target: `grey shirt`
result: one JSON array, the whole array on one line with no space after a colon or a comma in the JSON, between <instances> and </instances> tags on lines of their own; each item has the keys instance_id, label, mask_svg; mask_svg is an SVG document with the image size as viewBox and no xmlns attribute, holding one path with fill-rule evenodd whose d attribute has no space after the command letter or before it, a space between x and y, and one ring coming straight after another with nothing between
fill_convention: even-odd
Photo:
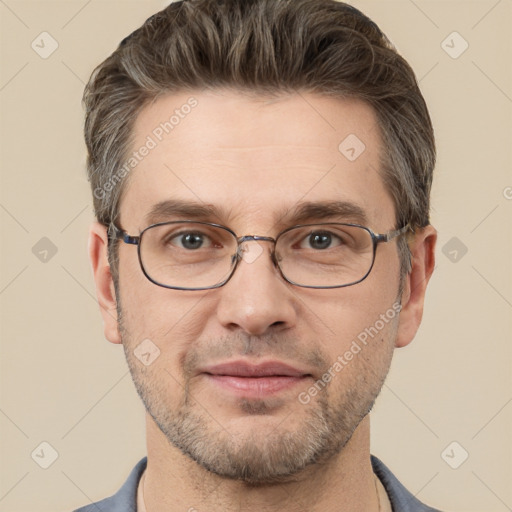
<instances>
[{"instance_id":1,"label":"grey shirt","mask_svg":"<svg viewBox=\"0 0 512 512\"><path fill-rule=\"evenodd\" d=\"M147 456L139 461L130 474L127 480L116 494L111 497L75 510L74 512L137 512L137 489L139 481L147 464ZM372 455L371 462L375 473L382 483L388 495L392 508L393 512L440 512L439 510L430 507L422 503L413 496L398 480L384 464L379 459Z\"/></svg>"}]
</instances>

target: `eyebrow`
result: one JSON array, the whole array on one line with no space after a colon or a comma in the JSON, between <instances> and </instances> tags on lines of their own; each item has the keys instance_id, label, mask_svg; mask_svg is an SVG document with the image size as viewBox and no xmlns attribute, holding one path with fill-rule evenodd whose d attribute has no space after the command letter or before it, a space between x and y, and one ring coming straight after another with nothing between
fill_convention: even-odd
<instances>
[{"instance_id":1,"label":"eyebrow","mask_svg":"<svg viewBox=\"0 0 512 512\"><path fill-rule=\"evenodd\" d=\"M298 204L295 208L283 216L281 221L299 224L311 221L324 220L339 220L348 221L365 225L368 223L368 217L364 209L355 203L348 201L321 201L319 202L307 202Z\"/></svg>"},{"instance_id":2,"label":"eyebrow","mask_svg":"<svg viewBox=\"0 0 512 512\"><path fill-rule=\"evenodd\" d=\"M191 220L207 220L213 217L220 218L221 213L215 206L191 201L175 200L164 200L154 205L144 218L148 225L164 221L171 217L184 217Z\"/></svg>"},{"instance_id":3,"label":"eyebrow","mask_svg":"<svg viewBox=\"0 0 512 512\"><path fill-rule=\"evenodd\" d=\"M280 224L299 224L323 220L346 221L367 225L368 218L363 208L355 203L347 201L320 201L318 202L301 202L291 209L282 210L278 216ZM145 216L145 222L149 225L165 221L173 217L185 218L189 220L211 221L213 217L217 220L226 218L226 212L210 204L173 199L168 199L155 204Z\"/></svg>"}]
</instances>

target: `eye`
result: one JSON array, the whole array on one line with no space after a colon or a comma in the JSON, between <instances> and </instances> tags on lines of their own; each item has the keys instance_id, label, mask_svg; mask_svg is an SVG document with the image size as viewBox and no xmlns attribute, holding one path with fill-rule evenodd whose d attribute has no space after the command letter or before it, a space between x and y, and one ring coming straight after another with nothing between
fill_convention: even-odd
<instances>
[{"instance_id":1,"label":"eye","mask_svg":"<svg viewBox=\"0 0 512 512\"><path fill-rule=\"evenodd\" d=\"M173 245L187 250L196 250L202 248L208 248L212 247L212 240L206 234L199 232L181 232L183 233L175 234L169 238L168 242Z\"/></svg>"},{"instance_id":2,"label":"eye","mask_svg":"<svg viewBox=\"0 0 512 512\"><path fill-rule=\"evenodd\" d=\"M334 246L338 246L343 242L340 238L332 233L327 231L317 231L311 233L303 239L300 243L300 248L311 248L317 250L324 250L330 248Z\"/></svg>"}]
</instances>

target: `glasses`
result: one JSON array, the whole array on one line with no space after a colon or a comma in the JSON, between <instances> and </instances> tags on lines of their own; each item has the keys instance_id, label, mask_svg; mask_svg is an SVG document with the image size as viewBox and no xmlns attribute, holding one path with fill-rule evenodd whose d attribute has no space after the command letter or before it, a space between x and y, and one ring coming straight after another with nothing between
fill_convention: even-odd
<instances>
[{"instance_id":1,"label":"glasses","mask_svg":"<svg viewBox=\"0 0 512 512\"><path fill-rule=\"evenodd\" d=\"M132 236L113 224L108 228L110 237L138 247L138 256L141 268L146 277L156 285L177 290L201 290L217 288L226 284L233 275L241 259L251 262L255 260L254 254L250 257L245 244L252 241L273 243L274 247L270 254L273 263L287 283L301 287L322 289L346 287L363 281L369 274L374 264L377 245L384 242L389 242L409 230L409 225L385 234L376 234L368 228L357 224L337 223L328 223L297 225L286 229L274 237L251 235L239 237L228 227L212 223L182 220L154 224L143 230L139 236Z\"/></svg>"}]
</instances>

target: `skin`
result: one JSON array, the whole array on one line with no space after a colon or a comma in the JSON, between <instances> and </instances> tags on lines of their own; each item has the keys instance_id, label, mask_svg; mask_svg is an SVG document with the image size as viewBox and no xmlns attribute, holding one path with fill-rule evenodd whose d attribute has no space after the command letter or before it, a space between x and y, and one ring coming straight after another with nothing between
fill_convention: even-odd
<instances>
[{"instance_id":1,"label":"skin","mask_svg":"<svg viewBox=\"0 0 512 512\"><path fill-rule=\"evenodd\" d=\"M434 267L435 231L431 226L418 230L410 241L413 267L405 282L400 315L391 320L307 405L298 401L298 393L308 390L365 329L396 303L399 284L399 262L396 241L379 244L375 264L368 278L355 286L326 290L300 288L284 282L268 256L272 244L259 243L262 250L253 262L241 261L232 279L222 288L203 291L179 291L156 286L142 274L135 247L120 243L119 285L117 298L107 258L105 227L95 222L90 229L89 249L106 338L113 343L122 343L135 384L146 406L148 463L143 487L148 512L168 510L249 511L340 511L367 511L379 510L370 459L368 414L388 372L394 348L410 344L421 322L425 290ZM121 202L119 226L134 236L148 225L144 218L153 205L168 198L217 206L219 214L203 220L224 224L240 235L253 234L274 236L294 222L290 215L299 203L344 200L362 207L368 219L367 226L379 234L395 229L395 208L378 172L381 141L373 109L359 101L327 98L311 94L289 94L276 98L252 97L228 90L183 92L159 98L141 112L135 124L133 149L141 146L150 132L193 95L199 105L134 168ZM265 399L243 399L211 383L199 370L202 366L242 358L255 363L277 358L312 375L297 385ZM338 144L352 132L363 141L367 149L352 163L338 151ZM159 348L161 356L145 367L132 352L147 337ZM236 468L246 466L243 479ZM332 221L354 221L336 216Z\"/></svg>"}]
</instances>

